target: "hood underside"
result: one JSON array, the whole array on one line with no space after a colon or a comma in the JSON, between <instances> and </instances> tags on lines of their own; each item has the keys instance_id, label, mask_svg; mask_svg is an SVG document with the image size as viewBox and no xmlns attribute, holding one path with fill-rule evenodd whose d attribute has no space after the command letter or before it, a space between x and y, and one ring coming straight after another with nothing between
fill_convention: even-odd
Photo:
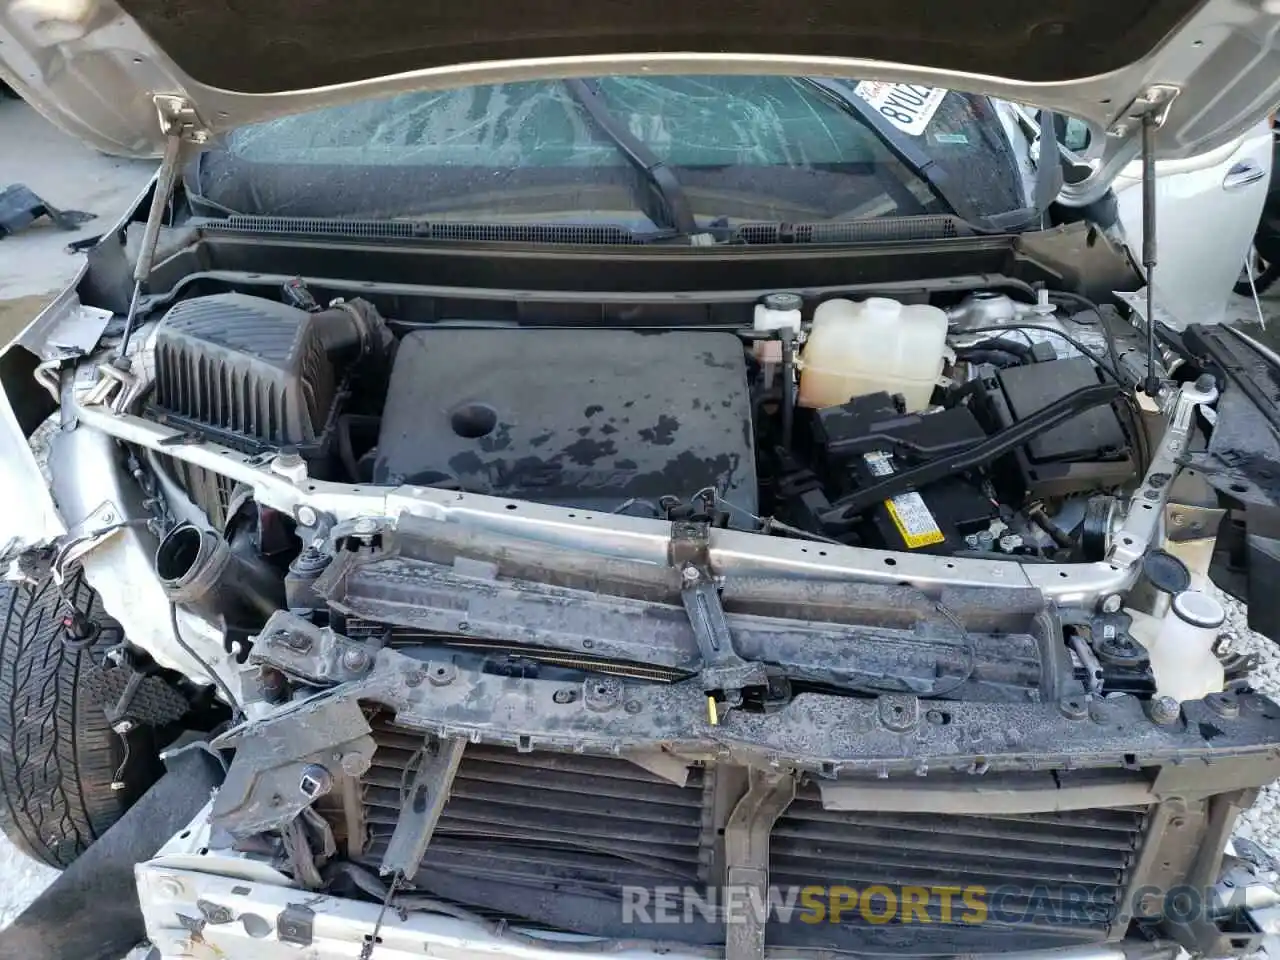
<instances>
[{"instance_id":1,"label":"hood underside","mask_svg":"<svg viewBox=\"0 0 1280 960\"><path fill-rule=\"evenodd\" d=\"M273 117L391 92L541 77L644 73L764 73L902 80L998 96L1058 110L1086 121L1095 133L1089 153L1109 175L1136 152L1137 124L1130 119L1155 87L1165 116L1155 144L1161 157L1188 156L1227 142L1272 108L1280 94L1280 55L1275 37L1280 14L1267 12L1266 0L1163 0L1145 3L1104 0L979 0L942 7L932 0L904 0L891 4L852 0L793 0L785 4L751 0L601 0L580 6L542 0L519 3L382 0L360 3L315 0L0 0L0 75L65 129L110 153L157 154L164 140L153 97L179 96L195 108L187 129L198 136Z\"/></svg>"}]
</instances>

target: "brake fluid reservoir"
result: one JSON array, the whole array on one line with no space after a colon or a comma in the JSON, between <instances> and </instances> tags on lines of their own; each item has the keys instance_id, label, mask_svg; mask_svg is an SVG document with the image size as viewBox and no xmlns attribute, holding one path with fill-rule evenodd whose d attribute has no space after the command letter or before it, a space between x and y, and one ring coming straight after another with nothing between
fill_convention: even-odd
<instances>
[{"instance_id":1,"label":"brake fluid reservoir","mask_svg":"<svg viewBox=\"0 0 1280 960\"><path fill-rule=\"evenodd\" d=\"M798 401L801 406L817 408L842 404L857 396L883 391L904 396L907 412L925 408L941 373L946 352L947 316L942 310L925 304L903 304L890 298L870 298L862 302L839 299L828 300L816 308L812 328L802 354L802 369Z\"/></svg>"},{"instance_id":2,"label":"brake fluid reservoir","mask_svg":"<svg viewBox=\"0 0 1280 960\"><path fill-rule=\"evenodd\" d=\"M1145 639L1158 695L1172 697L1179 701L1198 699L1223 689L1225 681L1223 666L1212 648L1225 617L1225 611L1221 603L1210 595L1194 590L1185 590L1174 596L1168 611L1161 621L1153 642Z\"/></svg>"},{"instance_id":3,"label":"brake fluid reservoir","mask_svg":"<svg viewBox=\"0 0 1280 960\"><path fill-rule=\"evenodd\" d=\"M801 329L803 300L799 294L780 292L766 295L754 308L753 329L758 332L767 333L785 329L790 330L793 336L798 336ZM762 365L766 385L772 384L774 368L782 362L782 343L778 340L757 341L754 350L756 358Z\"/></svg>"}]
</instances>

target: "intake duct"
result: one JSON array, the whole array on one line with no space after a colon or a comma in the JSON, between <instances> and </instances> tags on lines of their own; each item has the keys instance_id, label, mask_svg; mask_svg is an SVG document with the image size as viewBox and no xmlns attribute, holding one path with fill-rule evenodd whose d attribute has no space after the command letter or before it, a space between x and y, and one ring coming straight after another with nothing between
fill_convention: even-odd
<instances>
[{"instance_id":1,"label":"intake duct","mask_svg":"<svg viewBox=\"0 0 1280 960\"><path fill-rule=\"evenodd\" d=\"M321 453L327 444L339 401L354 368L365 360L384 360L393 340L375 309L365 301L355 300L314 312L264 298L226 292L182 301L170 310L157 330L154 412L169 422L248 453L281 446L296 446L306 457Z\"/></svg>"}]
</instances>

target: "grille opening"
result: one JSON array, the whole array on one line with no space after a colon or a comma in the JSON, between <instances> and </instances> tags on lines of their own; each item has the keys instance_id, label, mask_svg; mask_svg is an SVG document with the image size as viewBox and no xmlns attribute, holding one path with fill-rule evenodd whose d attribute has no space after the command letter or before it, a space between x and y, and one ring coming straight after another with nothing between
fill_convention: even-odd
<instances>
[{"instance_id":1,"label":"grille opening","mask_svg":"<svg viewBox=\"0 0 1280 960\"><path fill-rule=\"evenodd\" d=\"M605 936L655 937L653 927L618 928L621 886L687 887L710 896L723 855L723 822L717 820L716 781L731 782L739 771L692 765L681 787L625 759L469 744L416 882L428 892L492 919ZM1022 950L1104 940L1118 915L1147 821L1147 807L1135 806L996 816L837 811L824 808L817 788L807 782L773 829L770 844L770 884L779 887L853 887L860 892L871 885L1002 889L1004 910L981 924L964 921L962 900L957 895L947 922L941 897L930 895L919 907L930 922L870 924L855 910L836 923L771 922L766 935L769 946L931 953ZM424 736L397 726L385 713L370 714L378 751L360 786L365 827L359 863L377 869L407 795L405 772L424 743ZM660 934L708 944L723 942L723 924L663 928ZM1039 911L1030 921L1018 918L1030 908Z\"/></svg>"}]
</instances>

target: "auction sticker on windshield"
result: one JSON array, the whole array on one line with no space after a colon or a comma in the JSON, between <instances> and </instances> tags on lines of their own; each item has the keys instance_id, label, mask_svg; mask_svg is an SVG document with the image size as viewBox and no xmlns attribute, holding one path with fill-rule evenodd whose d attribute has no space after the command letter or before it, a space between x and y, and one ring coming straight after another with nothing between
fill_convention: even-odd
<instances>
[{"instance_id":1,"label":"auction sticker on windshield","mask_svg":"<svg viewBox=\"0 0 1280 960\"><path fill-rule=\"evenodd\" d=\"M862 81L855 88L856 95L863 99L898 129L909 135L921 136L947 93L946 89L912 84L874 81Z\"/></svg>"}]
</instances>

